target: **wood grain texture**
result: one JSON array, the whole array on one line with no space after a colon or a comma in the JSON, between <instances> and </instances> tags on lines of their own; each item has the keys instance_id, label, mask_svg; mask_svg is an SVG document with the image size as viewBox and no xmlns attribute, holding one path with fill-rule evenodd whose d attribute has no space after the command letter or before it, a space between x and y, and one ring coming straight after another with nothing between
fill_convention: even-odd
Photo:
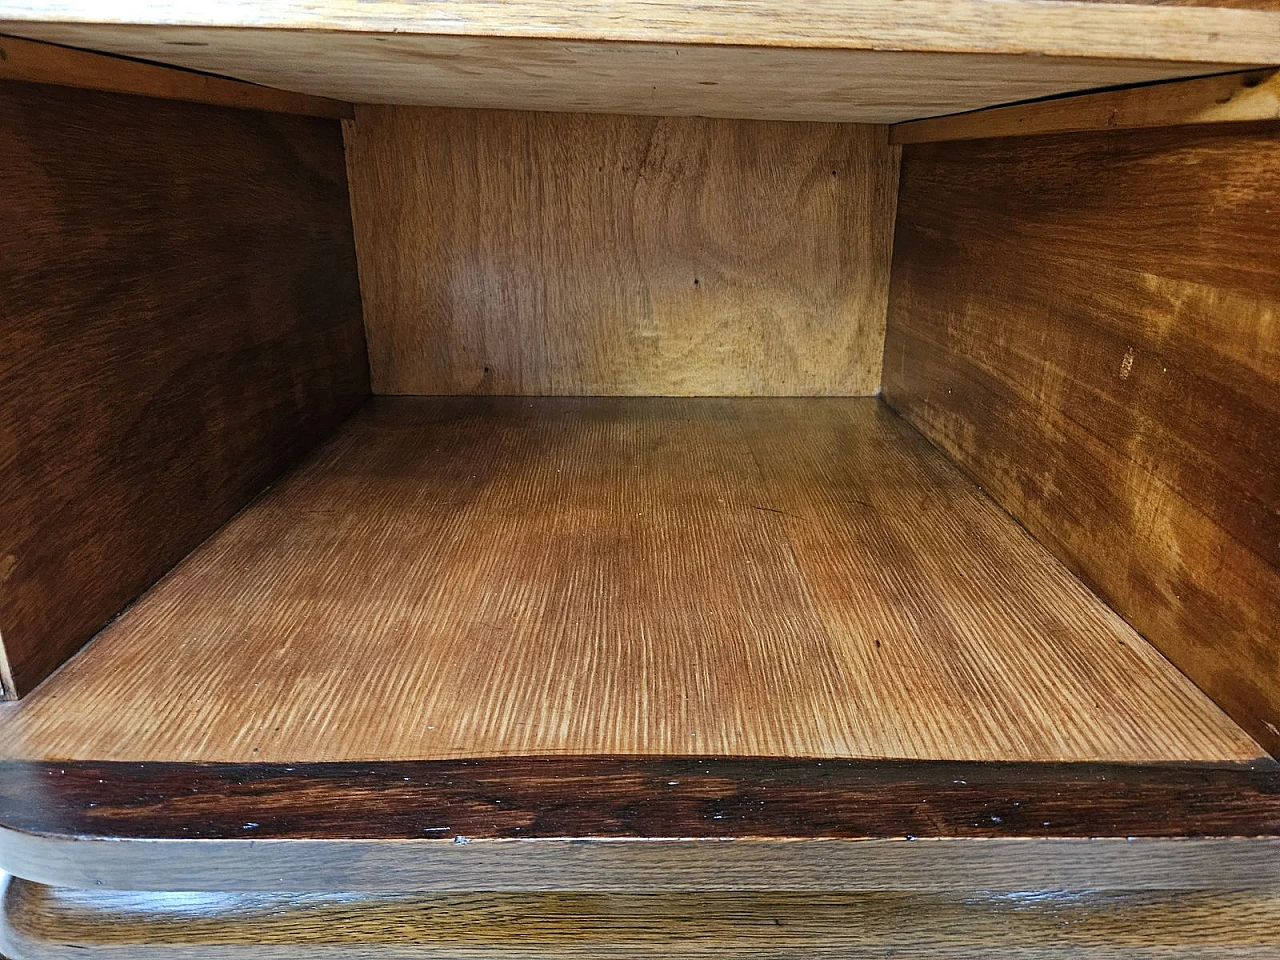
<instances>
[{"instance_id":1,"label":"wood grain texture","mask_svg":"<svg viewBox=\"0 0 1280 960\"><path fill-rule=\"evenodd\" d=\"M347 103L278 90L272 88L180 69L10 37L0 37L0 79L17 80L258 110L340 118L353 116L353 107Z\"/></svg>"},{"instance_id":2,"label":"wood grain texture","mask_svg":"<svg viewBox=\"0 0 1280 960\"><path fill-rule=\"evenodd\" d=\"M230 37L246 37L256 32L274 57L285 53L293 39L283 32L517 38L542 39L544 49L575 40L664 44L1012 54L1263 65L1280 61L1280 20L1275 0L1234 0L1214 5L970 0L898 0L888 7L880 0L719 0L691 5L681 0L616 0L607 4L580 0L437 0L429 4L407 0L281 0L268 4L247 0L129 0L105 8L95 0L9 0L3 9L3 29L51 32L78 29L100 49L111 49L111 38L128 27L217 27Z\"/></svg>"},{"instance_id":3,"label":"wood grain texture","mask_svg":"<svg viewBox=\"0 0 1280 960\"><path fill-rule=\"evenodd\" d=\"M1280 13L1264 14L1275 39L1265 44L1268 57L1216 61L1202 57L1203 46L1174 59L1102 59L1098 57L940 53L810 46L727 45L710 40L693 43L426 34L231 29L172 26L100 26L0 22L1 31L231 76L273 87L356 102L574 112L709 116L783 120L890 123L1082 90L1218 72L1280 60ZM496 12L515 6L505 3L490 6Z\"/></svg>"},{"instance_id":4,"label":"wood grain texture","mask_svg":"<svg viewBox=\"0 0 1280 960\"><path fill-rule=\"evenodd\" d=\"M1272 124L1198 130L1140 131L907 147L884 376L887 400L967 469L990 493L1270 750L1280 749L1280 287L1280 153Z\"/></svg>"},{"instance_id":5,"label":"wood grain texture","mask_svg":"<svg viewBox=\"0 0 1280 960\"><path fill-rule=\"evenodd\" d=\"M315 764L311 765L0 761L0 824L5 829L75 841L89 836L126 840L420 840L436 842L519 840L757 840L939 838L1280 837L1280 769L1269 759L1247 764L1177 764L1015 763L992 761L878 761L759 759L557 757Z\"/></svg>"},{"instance_id":6,"label":"wood grain texture","mask_svg":"<svg viewBox=\"0 0 1280 960\"><path fill-rule=\"evenodd\" d=\"M898 158L882 127L361 106L348 135L348 160L374 391L383 394L609 395L870 395L879 388Z\"/></svg>"},{"instance_id":7,"label":"wood grain texture","mask_svg":"<svg viewBox=\"0 0 1280 960\"><path fill-rule=\"evenodd\" d=\"M964 838L855 840L815 838L692 841L684 838L594 842L580 840L439 842L431 840L142 840L91 837L70 842L58 837L1 831L3 865L14 874L39 883L81 889L157 891L324 892L612 891L704 893L708 890L757 891L902 891L1024 894L1038 890L1274 890L1279 882L1280 841L1275 838Z\"/></svg>"},{"instance_id":8,"label":"wood grain texture","mask_svg":"<svg viewBox=\"0 0 1280 960\"><path fill-rule=\"evenodd\" d=\"M0 84L0 257L4 294L0 313L0 629L11 675L6 694L26 694L105 623L343 419L369 391L338 122L19 83Z\"/></svg>"},{"instance_id":9,"label":"wood grain texture","mask_svg":"<svg viewBox=\"0 0 1280 960\"><path fill-rule=\"evenodd\" d=\"M1262 750L922 439L875 400L377 398L303 469L225 527L31 699L0 710L0 756L38 760L292 762L594 754L1146 761L1255 759Z\"/></svg>"},{"instance_id":10,"label":"wood grain texture","mask_svg":"<svg viewBox=\"0 0 1280 960\"><path fill-rule=\"evenodd\" d=\"M1138 765L899 761L547 758L361 764L3 763L0 785L0 868L37 882L88 889L296 891L401 890L837 890L1024 891L1033 889L1228 890L1274 888L1280 880L1280 780L1274 763Z\"/></svg>"},{"instance_id":11,"label":"wood grain texture","mask_svg":"<svg viewBox=\"0 0 1280 960\"><path fill-rule=\"evenodd\" d=\"M214 960L252 956L275 960L340 955L345 958L516 958L541 957L818 958L824 960L895 957L910 960L1013 957L1028 960L1091 958L1219 960L1226 958L1273 958L1280 949L1274 915L1280 903L1274 893L1256 891L1155 893L1037 891L1018 896L979 896L890 893L819 893L638 895L629 893L312 895L210 893L176 895L59 889L13 879L3 892L0 941L17 960L60 960L82 956Z\"/></svg>"},{"instance_id":12,"label":"wood grain texture","mask_svg":"<svg viewBox=\"0 0 1280 960\"><path fill-rule=\"evenodd\" d=\"M1172 82L997 108L894 125L889 132L892 143L902 144L1099 130L1247 122L1280 119L1280 70L1263 70Z\"/></svg>"}]
</instances>

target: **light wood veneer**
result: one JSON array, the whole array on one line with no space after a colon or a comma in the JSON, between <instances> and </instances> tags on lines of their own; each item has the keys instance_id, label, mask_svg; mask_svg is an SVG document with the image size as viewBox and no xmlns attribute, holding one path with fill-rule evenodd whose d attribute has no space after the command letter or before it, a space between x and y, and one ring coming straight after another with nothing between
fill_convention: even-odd
<instances>
[{"instance_id":1,"label":"light wood veneer","mask_svg":"<svg viewBox=\"0 0 1280 960\"><path fill-rule=\"evenodd\" d=\"M104 6L91 0L16 0L5 5L0 31L183 66L290 90L358 102L517 109L889 123L1096 88L1215 73L1280 62L1280 10L1269 0L1200 4L1059 2L1055 0L737 0L692 4L670 0L587 2L452 0L428 3L282 0L268 4L231 0L153 0Z\"/></svg>"},{"instance_id":2,"label":"light wood veneer","mask_svg":"<svg viewBox=\"0 0 1280 960\"><path fill-rule=\"evenodd\" d=\"M879 389L898 162L884 127L362 106L347 135L348 161L374 392L384 394L613 395L872 395Z\"/></svg>"},{"instance_id":3,"label":"light wood veneer","mask_svg":"<svg viewBox=\"0 0 1280 960\"><path fill-rule=\"evenodd\" d=\"M919 436L874 400L455 399L376 399L298 472L232 521L99 636L90 648L24 702L0 708L0 756L35 760L292 762L611 754L1127 761L1252 760L1261 749Z\"/></svg>"}]
</instances>

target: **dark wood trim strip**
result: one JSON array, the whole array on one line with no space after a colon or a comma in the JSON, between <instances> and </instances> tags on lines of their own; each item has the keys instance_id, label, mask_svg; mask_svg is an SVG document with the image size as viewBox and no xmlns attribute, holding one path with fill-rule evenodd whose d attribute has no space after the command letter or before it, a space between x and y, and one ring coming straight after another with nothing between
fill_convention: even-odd
<instances>
[{"instance_id":1,"label":"dark wood trim strip","mask_svg":"<svg viewBox=\"0 0 1280 960\"><path fill-rule=\"evenodd\" d=\"M1144 765L963 762L699 759L507 758L483 760L283 765L75 763L0 763L0 826L11 831L73 838L221 840L352 840L653 839L1102 838L1280 837L1280 769L1269 763L1242 765Z\"/></svg>"},{"instance_id":2,"label":"dark wood trim strip","mask_svg":"<svg viewBox=\"0 0 1280 960\"><path fill-rule=\"evenodd\" d=\"M171 66L8 36L0 36L0 80L15 80L264 111L345 119L354 118L354 108L350 103L288 91Z\"/></svg>"}]
</instances>

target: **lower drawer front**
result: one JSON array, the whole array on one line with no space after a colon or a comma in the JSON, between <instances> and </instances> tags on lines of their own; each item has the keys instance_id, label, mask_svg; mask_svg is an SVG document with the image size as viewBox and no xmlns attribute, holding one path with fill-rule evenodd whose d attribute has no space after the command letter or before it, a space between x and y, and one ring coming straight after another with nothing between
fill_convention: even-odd
<instances>
[{"instance_id":1,"label":"lower drawer front","mask_svg":"<svg viewBox=\"0 0 1280 960\"><path fill-rule=\"evenodd\" d=\"M786 893L625 894L621 893L457 894L245 894L88 891L53 888L12 879L5 894L2 946L12 960L51 960L55 958L257 958L374 957L419 958L614 957L995 958L1124 957L1280 957L1280 929L1273 923L1280 897L1267 891L1223 892L1030 891L1016 894Z\"/></svg>"}]
</instances>

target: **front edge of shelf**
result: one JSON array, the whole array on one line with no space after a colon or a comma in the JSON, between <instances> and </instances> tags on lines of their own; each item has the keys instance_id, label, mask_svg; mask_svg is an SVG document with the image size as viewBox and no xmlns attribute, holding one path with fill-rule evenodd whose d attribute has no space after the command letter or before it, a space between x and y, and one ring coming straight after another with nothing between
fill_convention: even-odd
<instances>
[{"instance_id":1,"label":"front edge of shelf","mask_svg":"<svg viewBox=\"0 0 1280 960\"><path fill-rule=\"evenodd\" d=\"M862 889L1027 889L1046 884L1065 889L1118 883L1163 889L1280 882L1280 772L1275 764L1138 764L648 758L502 758L479 760L301 764L71 763L7 762L0 765L0 868L33 881L60 886L163 890L568 889Z\"/></svg>"}]
</instances>

